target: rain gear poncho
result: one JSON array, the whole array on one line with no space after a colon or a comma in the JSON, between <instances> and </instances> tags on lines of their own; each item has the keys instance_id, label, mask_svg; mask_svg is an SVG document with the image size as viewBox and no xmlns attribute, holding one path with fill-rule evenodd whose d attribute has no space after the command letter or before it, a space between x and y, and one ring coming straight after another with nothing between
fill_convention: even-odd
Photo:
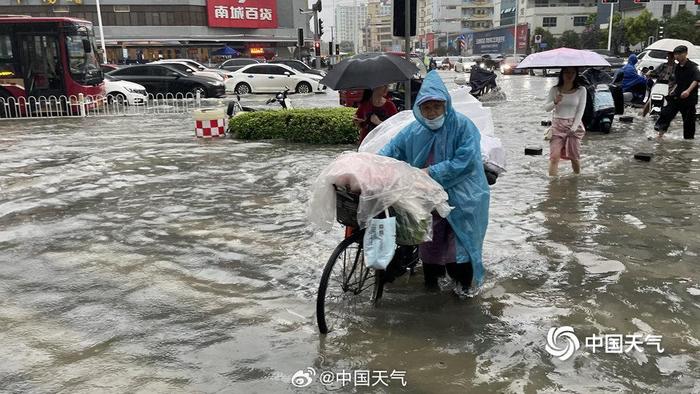
<instances>
[{"instance_id":1,"label":"rain gear poncho","mask_svg":"<svg viewBox=\"0 0 700 394\"><path fill-rule=\"evenodd\" d=\"M433 71L428 73L417 96L416 102L420 102L422 97L431 96L440 97L446 101L445 121L442 127L434 131L427 128L418 105L413 105L413 112L416 120L407 126L382 149L378 154L404 161L417 168L424 168L432 151L434 164L429 167L429 175L443 187L448 194L450 206L455 207L447 218L457 238L456 249L457 263L471 262L477 287L483 283L484 271L482 261L482 249L488 223L488 214L490 198L489 187L484 173L480 150L480 132L470 119L454 110L450 96L438 73Z\"/></svg>"},{"instance_id":2,"label":"rain gear poncho","mask_svg":"<svg viewBox=\"0 0 700 394\"><path fill-rule=\"evenodd\" d=\"M636 85L646 85L647 79L639 75L635 67L638 61L637 56L633 54L631 54L628 59L628 63L619 71L623 73L623 85L622 83L623 92L628 92L632 90Z\"/></svg>"}]
</instances>

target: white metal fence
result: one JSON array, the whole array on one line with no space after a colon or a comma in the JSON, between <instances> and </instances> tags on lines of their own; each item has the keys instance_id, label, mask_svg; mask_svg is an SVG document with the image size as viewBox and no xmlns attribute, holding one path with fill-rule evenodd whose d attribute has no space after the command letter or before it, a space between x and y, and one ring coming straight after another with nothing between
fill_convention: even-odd
<instances>
[{"instance_id":1,"label":"white metal fence","mask_svg":"<svg viewBox=\"0 0 700 394\"><path fill-rule=\"evenodd\" d=\"M33 97L28 98L0 97L0 119L27 119L46 118L131 116L161 114L191 113L193 110L201 108L203 99L199 96L191 93L185 94L166 94L148 95L146 99L134 100L122 95L92 96L50 96L37 98Z\"/></svg>"}]
</instances>

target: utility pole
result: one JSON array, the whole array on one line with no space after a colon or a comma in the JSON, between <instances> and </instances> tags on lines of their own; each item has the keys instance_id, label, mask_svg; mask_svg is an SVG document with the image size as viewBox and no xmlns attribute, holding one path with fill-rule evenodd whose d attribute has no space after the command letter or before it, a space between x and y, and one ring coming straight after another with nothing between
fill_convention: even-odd
<instances>
[{"instance_id":1,"label":"utility pole","mask_svg":"<svg viewBox=\"0 0 700 394\"><path fill-rule=\"evenodd\" d=\"M101 12L100 1L96 0L96 4L98 20L99 28L101 39L102 56L103 60L103 64L107 64L107 57L106 50L104 33Z\"/></svg>"},{"instance_id":2,"label":"utility pole","mask_svg":"<svg viewBox=\"0 0 700 394\"><path fill-rule=\"evenodd\" d=\"M518 4L519 0L515 0L515 9L514 30L514 50L513 55L517 58L518 37L518 16L519 18L518 11Z\"/></svg>"},{"instance_id":3,"label":"utility pole","mask_svg":"<svg viewBox=\"0 0 700 394\"><path fill-rule=\"evenodd\" d=\"M314 36L314 48L316 47L316 43L319 42L321 38L319 34L318 11L314 6L314 25L315 29ZM320 69L320 56L316 55L315 56L315 67L316 69Z\"/></svg>"},{"instance_id":4,"label":"utility pole","mask_svg":"<svg viewBox=\"0 0 700 394\"><path fill-rule=\"evenodd\" d=\"M353 0L353 25L354 49L354 53L357 54L359 53L359 48L357 30L358 32L358 24L359 14L358 9L357 0Z\"/></svg>"},{"instance_id":5,"label":"utility pole","mask_svg":"<svg viewBox=\"0 0 700 394\"><path fill-rule=\"evenodd\" d=\"M405 12L405 56L407 61L410 61L410 52L411 30L411 0L404 0L405 4L404 8ZM411 78L406 82L405 93L405 109L412 109L411 96Z\"/></svg>"},{"instance_id":6,"label":"utility pole","mask_svg":"<svg viewBox=\"0 0 700 394\"><path fill-rule=\"evenodd\" d=\"M610 51L611 49L611 43L612 35L613 23L614 3L611 3L610 6L609 28L608 41L607 50Z\"/></svg>"}]
</instances>

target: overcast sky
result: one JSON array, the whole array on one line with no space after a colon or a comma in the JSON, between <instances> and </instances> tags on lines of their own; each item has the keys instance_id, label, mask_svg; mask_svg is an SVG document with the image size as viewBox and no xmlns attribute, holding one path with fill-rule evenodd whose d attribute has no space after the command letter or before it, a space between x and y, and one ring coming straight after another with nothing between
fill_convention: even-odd
<instances>
[{"instance_id":1,"label":"overcast sky","mask_svg":"<svg viewBox=\"0 0 700 394\"><path fill-rule=\"evenodd\" d=\"M334 7L338 5L345 5L352 6L354 0L322 0L322 11L320 17L324 22L324 31L326 26L333 26L335 22L334 19ZM308 0L309 8L317 1L315 0ZM366 0L357 0L357 4L366 4Z\"/></svg>"}]
</instances>

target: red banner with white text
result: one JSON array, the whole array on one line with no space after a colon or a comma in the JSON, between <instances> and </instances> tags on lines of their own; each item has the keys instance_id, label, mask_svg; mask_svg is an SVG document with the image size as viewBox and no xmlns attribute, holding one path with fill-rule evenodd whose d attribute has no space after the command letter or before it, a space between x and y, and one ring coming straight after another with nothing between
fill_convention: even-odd
<instances>
[{"instance_id":1,"label":"red banner with white text","mask_svg":"<svg viewBox=\"0 0 700 394\"><path fill-rule=\"evenodd\" d=\"M207 0L208 23L208 27L235 28L266 29L278 28L276 0Z\"/></svg>"}]
</instances>

